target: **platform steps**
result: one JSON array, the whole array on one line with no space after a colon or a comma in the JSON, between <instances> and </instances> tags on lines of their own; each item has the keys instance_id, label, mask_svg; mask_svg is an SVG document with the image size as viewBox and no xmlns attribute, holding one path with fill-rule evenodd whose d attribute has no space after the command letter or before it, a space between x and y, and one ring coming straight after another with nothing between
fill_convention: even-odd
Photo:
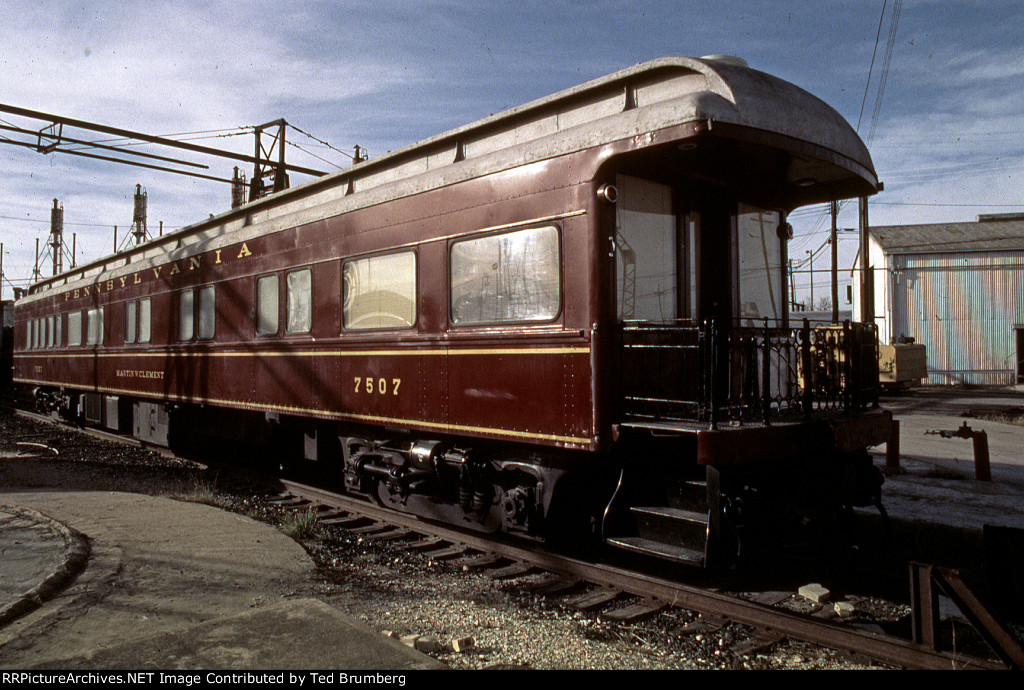
<instances>
[{"instance_id":1,"label":"platform steps","mask_svg":"<svg viewBox=\"0 0 1024 690\"><path fill-rule=\"evenodd\" d=\"M606 537L605 542L612 546L633 552L690 565L702 566L706 564L709 527L709 519L707 482L703 480L682 480L667 484L664 495L656 501L639 501L628 509L629 519L622 522L630 526L624 533Z\"/></svg>"}]
</instances>

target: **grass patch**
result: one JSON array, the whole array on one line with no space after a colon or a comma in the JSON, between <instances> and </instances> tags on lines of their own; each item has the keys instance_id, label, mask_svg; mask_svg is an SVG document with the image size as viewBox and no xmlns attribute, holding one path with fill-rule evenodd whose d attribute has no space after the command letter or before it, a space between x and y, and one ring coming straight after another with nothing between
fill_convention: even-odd
<instances>
[{"instance_id":1,"label":"grass patch","mask_svg":"<svg viewBox=\"0 0 1024 690\"><path fill-rule=\"evenodd\" d=\"M289 536L297 540L315 540L320 538L322 530L317 511L313 507L301 512L295 512L286 517L281 524L281 529Z\"/></svg>"},{"instance_id":2,"label":"grass patch","mask_svg":"<svg viewBox=\"0 0 1024 690\"><path fill-rule=\"evenodd\" d=\"M990 421L1019 426L1024 426L1024 408L1011 408L1001 412L987 411L972 411L968 416L985 421Z\"/></svg>"},{"instance_id":3,"label":"grass patch","mask_svg":"<svg viewBox=\"0 0 1024 690\"><path fill-rule=\"evenodd\" d=\"M957 470L953 469L936 466L921 475L923 477L929 479L952 480L963 480L969 478L966 474Z\"/></svg>"},{"instance_id":4,"label":"grass patch","mask_svg":"<svg viewBox=\"0 0 1024 690\"><path fill-rule=\"evenodd\" d=\"M221 506L215 488L215 480L199 476L194 476L188 479L182 479L165 493L168 497L177 500L215 506Z\"/></svg>"}]
</instances>

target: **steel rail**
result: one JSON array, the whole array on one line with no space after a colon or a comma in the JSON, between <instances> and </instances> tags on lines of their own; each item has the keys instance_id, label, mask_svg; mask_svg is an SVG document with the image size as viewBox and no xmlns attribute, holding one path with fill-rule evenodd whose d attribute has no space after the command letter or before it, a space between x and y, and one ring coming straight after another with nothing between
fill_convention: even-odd
<instances>
[{"instance_id":1,"label":"steel rail","mask_svg":"<svg viewBox=\"0 0 1024 690\"><path fill-rule=\"evenodd\" d=\"M290 480L277 480L290 493L324 504L422 533L475 550L530 564L599 585L614 587L630 594L659 600L675 607L718 616L768 632L780 633L788 637L910 669L933 670L999 670L1007 667L997 662L953 653L932 650L906 639L846 627L776 609L757 603L604 564L588 562L552 553L527 544L513 544L506 541L430 522L359 500Z\"/></svg>"},{"instance_id":2,"label":"steel rail","mask_svg":"<svg viewBox=\"0 0 1024 690\"><path fill-rule=\"evenodd\" d=\"M637 596L656 599L672 606L721 617L771 633L776 633L845 653L855 654L905 668L925 670L1003 670L1008 667L996 661L935 650L907 639L850 628L772 608L768 606L668 580L653 577L607 564L595 563L549 552L540 547L505 540L423 520L415 516L398 512L361 500L292 480L274 479L275 485L293 494L321 504L428 535L466 548L533 565L598 585L612 587ZM144 446L136 441L112 433L86 429L78 429L99 437ZM60 424L56 419L18 409L16 414L41 421Z\"/></svg>"}]
</instances>

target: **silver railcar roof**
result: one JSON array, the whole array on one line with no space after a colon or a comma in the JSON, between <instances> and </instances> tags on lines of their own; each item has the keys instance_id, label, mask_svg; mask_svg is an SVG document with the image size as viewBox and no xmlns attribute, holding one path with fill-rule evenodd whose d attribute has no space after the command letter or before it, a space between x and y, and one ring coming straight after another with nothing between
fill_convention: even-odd
<instances>
[{"instance_id":1,"label":"silver railcar roof","mask_svg":"<svg viewBox=\"0 0 1024 690\"><path fill-rule=\"evenodd\" d=\"M642 63L449 131L226 212L140 245L36 283L33 292L109 279L144 268L239 242L254 236L332 216L472 178L674 126L695 122L723 123L786 136L829 150L852 165L872 188L877 184L870 155L853 128L831 107L795 85L727 59L668 57Z\"/></svg>"}]
</instances>

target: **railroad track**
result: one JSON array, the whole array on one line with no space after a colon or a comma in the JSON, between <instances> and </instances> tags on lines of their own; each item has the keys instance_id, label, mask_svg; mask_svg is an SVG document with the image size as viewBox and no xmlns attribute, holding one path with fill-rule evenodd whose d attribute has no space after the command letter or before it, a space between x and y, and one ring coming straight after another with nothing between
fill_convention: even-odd
<instances>
[{"instance_id":1,"label":"railroad track","mask_svg":"<svg viewBox=\"0 0 1024 690\"><path fill-rule=\"evenodd\" d=\"M279 494L270 500L281 508L316 508L320 524L337 525L374 539L406 539L410 542L407 548L428 552L433 559L463 558L468 567L491 567L491 577L509 576L533 570L549 573L546 584L536 592L555 596L581 583L591 584L590 591L571 605L588 610L618 601L626 594L638 598L638 602L605 617L627 619L673 608L699 613L705 626L720 626L730 621L754 628L746 644L751 648L767 647L786 638L815 644L848 654L910 669L1000 669L1022 666L1012 657L1001 662L943 651L909 639L863 630L815 617L793 613L778 608L608 564L590 562L554 553L530 544L507 541L430 522L311 485L280 478L273 481ZM137 445L136 441L103 431L81 428L77 430L102 439ZM54 424L51 418L19 410L19 415Z\"/></svg>"},{"instance_id":2,"label":"railroad track","mask_svg":"<svg viewBox=\"0 0 1024 690\"><path fill-rule=\"evenodd\" d=\"M841 652L909 669L1005 669L1008 665L996 661L936 650L907 639L854 628L818 618L796 614L763 604L606 564L589 562L551 552L529 544L514 543L423 521L416 518L316 487L290 480L279 480L283 491L276 499L279 505L316 506L324 524L347 525L377 538L409 538L411 532L418 539L417 550L429 550L434 558L471 557L476 564L489 563L512 574L541 570L551 574L543 593L562 593L579 581L595 585L596 589L575 603L578 607L591 607L611 602L626 594L638 597L640 602L616 612L618 617L641 616L671 607L699 613L713 625L730 621L751 627L755 630L748 643L752 647L767 646L786 638L817 644Z\"/></svg>"}]
</instances>

